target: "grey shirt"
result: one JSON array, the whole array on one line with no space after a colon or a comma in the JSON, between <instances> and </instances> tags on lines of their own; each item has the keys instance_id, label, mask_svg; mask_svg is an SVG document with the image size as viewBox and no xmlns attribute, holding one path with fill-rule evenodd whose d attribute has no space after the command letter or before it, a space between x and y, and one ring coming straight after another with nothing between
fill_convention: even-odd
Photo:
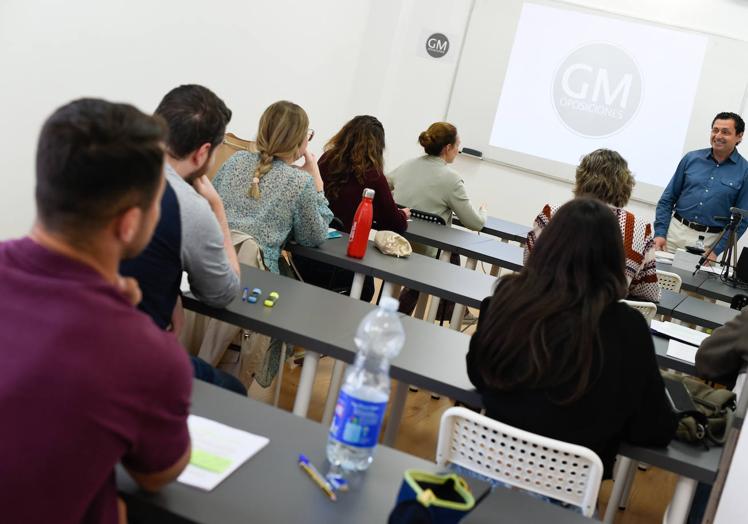
<instances>
[{"instance_id":1,"label":"grey shirt","mask_svg":"<svg viewBox=\"0 0 748 524\"><path fill-rule=\"evenodd\" d=\"M213 307L225 307L238 295L240 287L239 277L231 267L225 250L223 233L217 219L208 202L167 163L165 169L167 180L175 192L179 205L181 224L181 258L183 270L187 272L191 291L201 302Z\"/></svg>"},{"instance_id":2,"label":"grey shirt","mask_svg":"<svg viewBox=\"0 0 748 524\"><path fill-rule=\"evenodd\" d=\"M733 380L738 373L745 370L748 365L748 306L742 310L740 314L722 326L714 330L712 334L701 343L696 355L696 369L698 374L704 378L716 380Z\"/></svg>"}]
</instances>

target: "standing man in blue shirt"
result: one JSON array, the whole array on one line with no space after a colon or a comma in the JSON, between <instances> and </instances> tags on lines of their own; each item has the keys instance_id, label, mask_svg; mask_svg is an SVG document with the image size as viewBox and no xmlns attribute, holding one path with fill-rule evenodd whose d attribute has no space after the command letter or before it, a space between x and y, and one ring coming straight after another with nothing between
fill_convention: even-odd
<instances>
[{"instance_id":1,"label":"standing man in blue shirt","mask_svg":"<svg viewBox=\"0 0 748 524\"><path fill-rule=\"evenodd\" d=\"M709 248L717 242L730 214L730 207L748 209L748 162L738 153L736 146L741 142L745 127L743 119L736 113L723 112L716 115L712 123L711 138L711 148L693 151L686 154L679 164L674 175L662 195L657 205L654 227L656 249L674 253L676 249L695 244L699 236L703 236L705 247ZM709 258L713 260L726 249L727 235L715 247ZM748 216L740 222L737 231L738 239L748 226Z\"/></svg>"}]
</instances>

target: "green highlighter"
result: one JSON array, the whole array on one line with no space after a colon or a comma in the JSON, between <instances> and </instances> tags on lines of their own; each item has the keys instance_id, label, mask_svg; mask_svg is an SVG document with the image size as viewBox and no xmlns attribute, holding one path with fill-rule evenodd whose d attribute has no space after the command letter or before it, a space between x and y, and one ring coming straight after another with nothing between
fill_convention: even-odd
<instances>
[{"instance_id":1,"label":"green highlighter","mask_svg":"<svg viewBox=\"0 0 748 524\"><path fill-rule=\"evenodd\" d=\"M190 464L205 470L216 473L223 473L231 464L231 460L199 449L193 449L191 455Z\"/></svg>"}]
</instances>

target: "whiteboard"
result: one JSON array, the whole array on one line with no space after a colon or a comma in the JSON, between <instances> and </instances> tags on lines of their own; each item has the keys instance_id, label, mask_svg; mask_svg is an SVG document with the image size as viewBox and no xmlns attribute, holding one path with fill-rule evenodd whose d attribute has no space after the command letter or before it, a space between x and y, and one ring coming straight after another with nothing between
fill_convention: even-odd
<instances>
[{"instance_id":1,"label":"whiteboard","mask_svg":"<svg viewBox=\"0 0 748 524\"><path fill-rule=\"evenodd\" d=\"M618 150L627 161L637 180L633 198L651 203L656 202L685 151L709 147L709 130L715 113L744 110L748 80L748 44L734 39L672 27L549 0L476 0L466 34L446 118L457 126L464 146L482 151L485 159L543 176L573 183L576 164L584 154L601 147Z\"/></svg>"}]
</instances>

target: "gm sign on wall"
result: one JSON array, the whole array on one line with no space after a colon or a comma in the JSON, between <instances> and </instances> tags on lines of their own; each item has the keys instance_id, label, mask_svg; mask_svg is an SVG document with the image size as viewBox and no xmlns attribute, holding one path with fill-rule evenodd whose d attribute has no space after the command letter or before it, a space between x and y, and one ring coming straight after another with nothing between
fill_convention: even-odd
<instances>
[{"instance_id":1,"label":"gm sign on wall","mask_svg":"<svg viewBox=\"0 0 748 524\"><path fill-rule=\"evenodd\" d=\"M623 129L635 115L642 99L642 76L633 58L623 48L607 43L591 43L580 47L572 52L565 58L556 72L552 88L552 99L555 109L563 124L573 132L586 137L599 138L612 135Z\"/></svg>"},{"instance_id":2,"label":"gm sign on wall","mask_svg":"<svg viewBox=\"0 0 748 524\"><path fill-rule=\"evenodd\" d=\"M432 33L426 40L426 51L430 57L441 58L446 55L449 50L449 40L443 33Z\"/></svg>"},{"instance_id":3,"label":"gm sign on wall","mask_svg":"<svg viewBox=\"0 0 748 524\"><path fill-rule=\"evenodd\" d=\"M440 30L434 30L435 28L424 29L418 34L414 35L414 39L418 35L417 48L417 55L432 62L447 63L455 63L458 52L458 46L457 39L453 34Z\"/></svg>"}]
</instances>

